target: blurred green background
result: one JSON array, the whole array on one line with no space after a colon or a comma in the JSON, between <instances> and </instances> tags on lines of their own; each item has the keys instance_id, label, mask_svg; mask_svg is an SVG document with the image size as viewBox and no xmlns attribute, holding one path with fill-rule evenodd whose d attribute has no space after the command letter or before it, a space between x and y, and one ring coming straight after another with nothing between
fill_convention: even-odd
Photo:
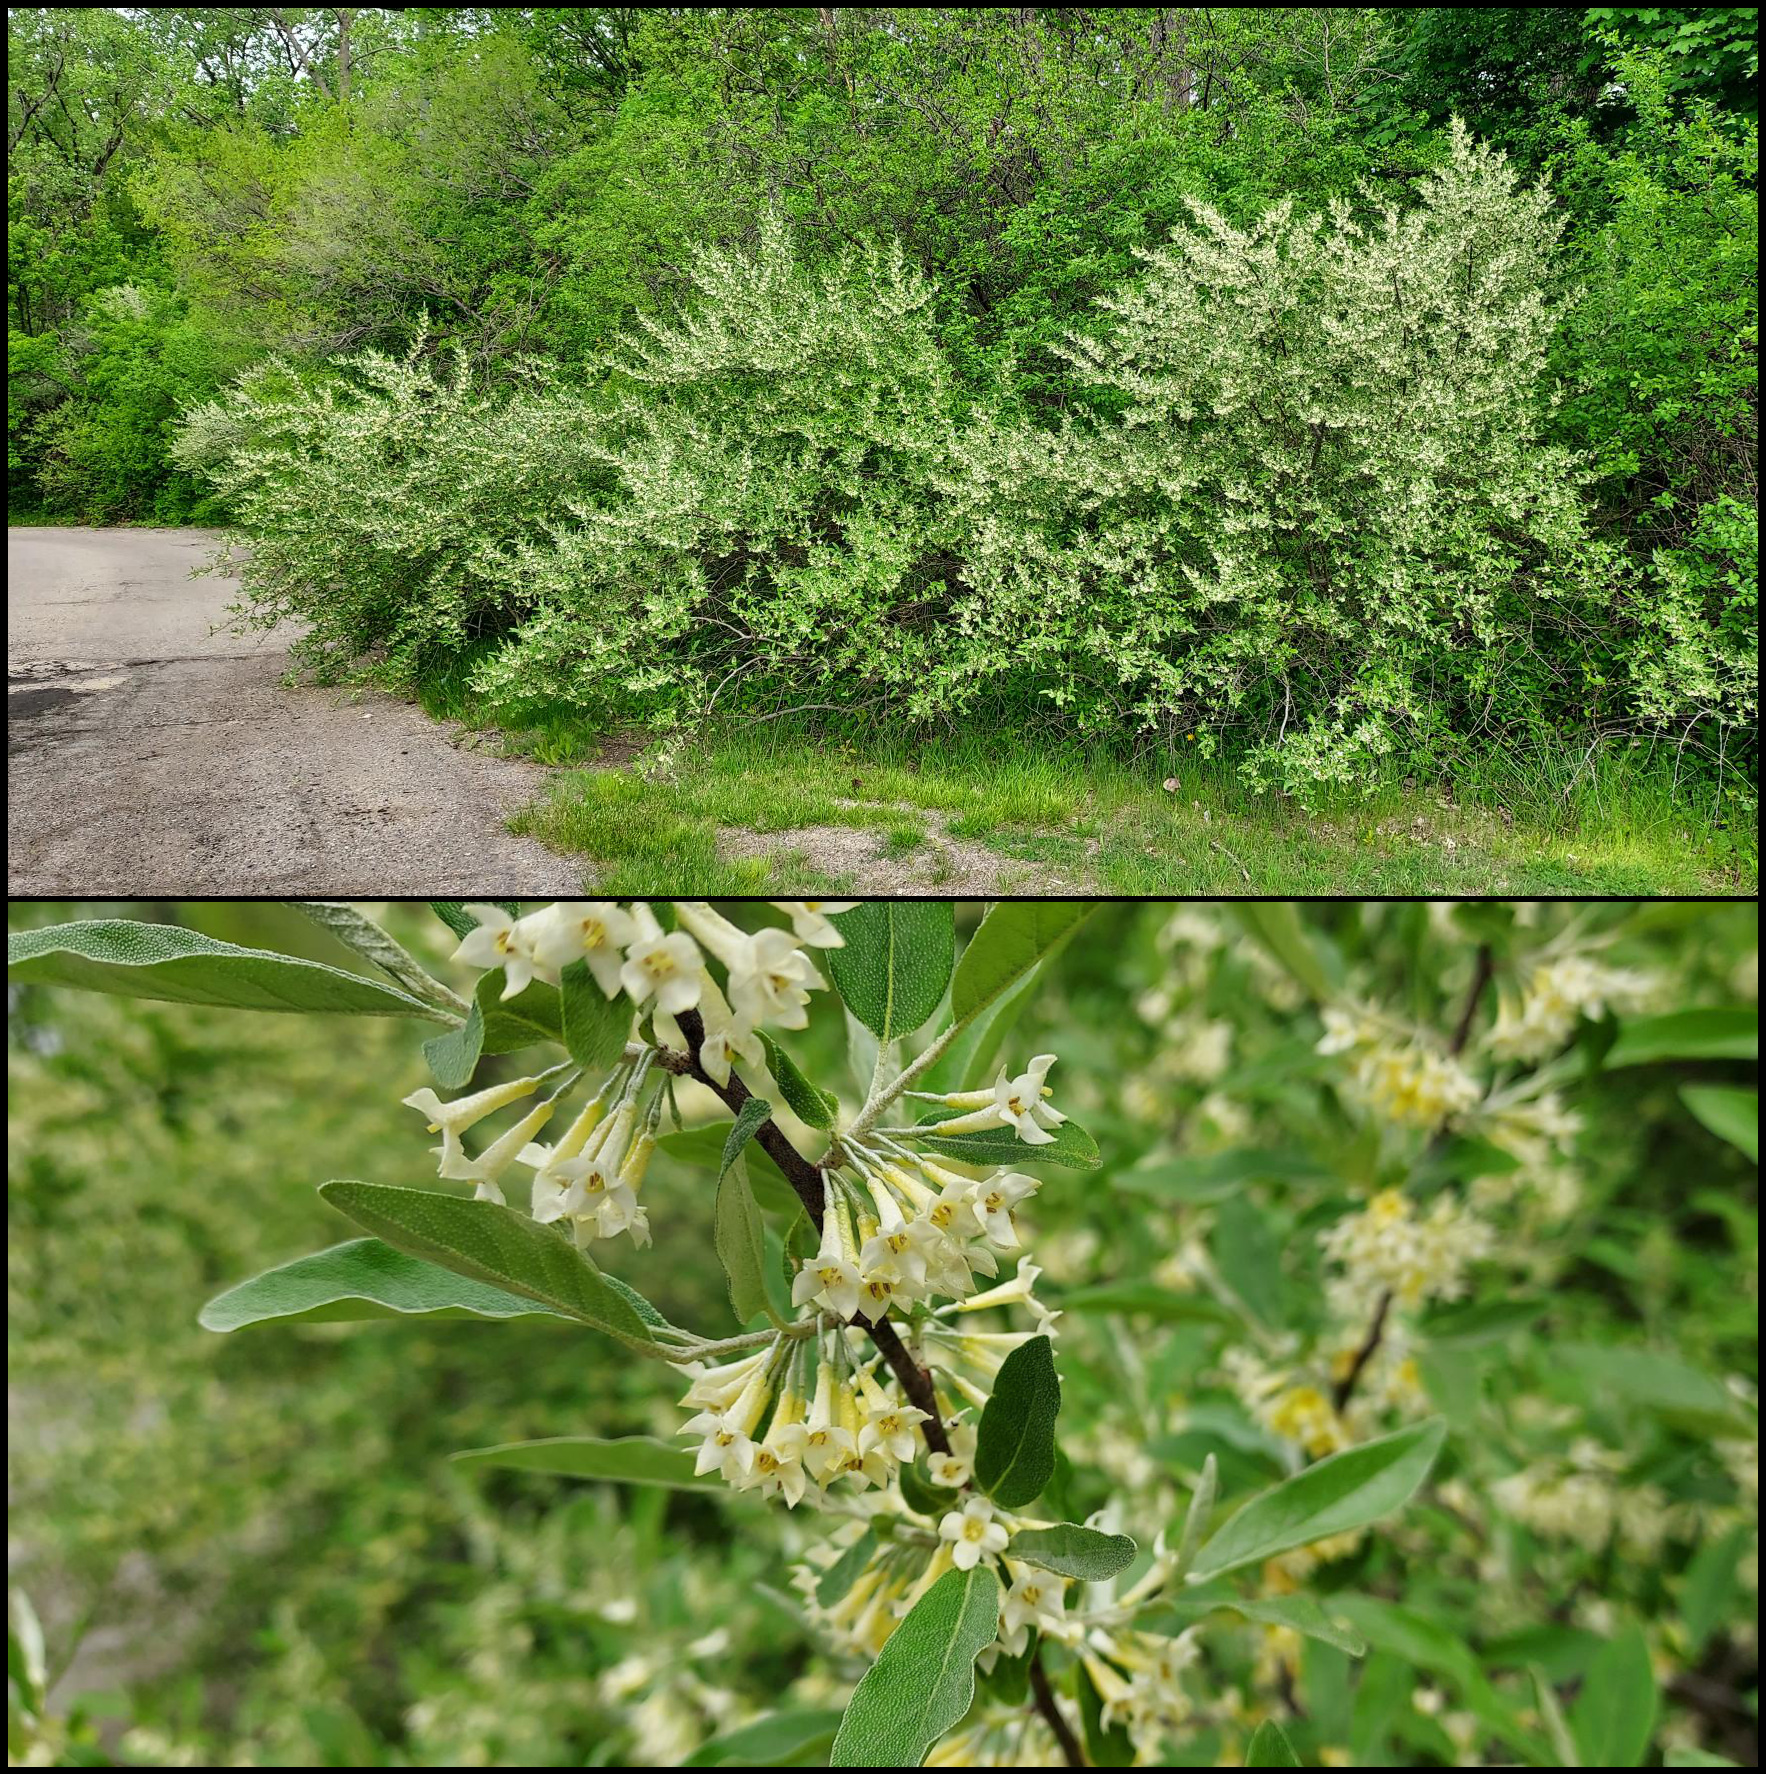
<instances>
[{"instance_id":1,"label":"blurred green background","mask_svg":"<svg viewBox=\"0 0 1766 1774\"><path fill-rule=\"evenodd\" d=\"M714 1731L776 1705L840 1706L857 1668L820 1652L786 1598L784 1561L815 1535L814 1517L692 1495L581 1486L516 1472L454 1473L448 1452L527 1436L674 1432L680 1381L601 1342L542 1322L306 1325L217 1337L197 1328L201 1303L256 1270L352 1235L313 1192L329 1176L427 1184L426 1140L397 1099L426 1080L418 1027L366 1018L261 1016L26 986L10 989L9 1247L11 1576L41 1617L67 1759L170 1765L609 1765L677 1762ZM1554 1338L1649 1345L1746 1390L1757 1372L1755 1167L1686 1112L1681 1085L1751 1071L1727 1062L1598 1072L1601 1029L1583 1026L1589 1061L1566 1094L1586 1120L1575 1203L1556 1218L1494 1208L1502 1247L1483 1285L1492 1298L1531 1290L1546 1316L1529 1335L1481 1346L1455 1369L1457 1473L1487 1508L1486 1480L1547 1439L1594 1435L1625 1455L1625 1480L1663 1500L1655 1557L1537 1544L1511 1522L1472 1531L1439 1506L1361 1556L1348 1576L1480 1639L1488 1668L1543 1667L1573 1681L1617 1611L1645 1619L1664 1692L1665 1738L1736 1756L1752 1742L1756 1654L1745 1482L1702 1438L1556 1370ZM1030 1006L1016 1049L1058 1049L1062 1096L1104 1146L1105 1171L1045 1189L1025 1218L1053 1288L1162 1275L1234 1182L1226 1153L1307 1143L1349 1178L1378 1169L1312 1049L1319 1025L1290 982L1222 908L1116 905L1098 911ZM1134 1323L1072 1310L1060 1346L1078 1494L1095 1508L1114 1485L1175 1513L1204 1454L1220 1456L1230 1497L1279 1469L1210 1375L1220 1330L1177 1313ZM1302 914L1367 989L1432 1026L1450 1025L1472 949L1510 910L1396 905L1309 905ZM1615 906L1524 911L1535 935L1577 917L1658 974L1676 1004L1750 1004L1755 995L1757 918L1751 906ZM648 1192L657 1245L612 1261L672 1319L708 1331L729 1324L705 1178L660 1160ZM1342 1656L1309 1644L1299 1693L1324 1735L1378 1764L1449 1760L1454 1748L1421 1709L1356 1710ZM13 905L13 929L100 915L175 920L228 940L354 964L299 914L270 905ZM1317 1295L1316 1228L1346 1208L1346 1190L1268 1169L1253 1194L1295 1301ZM806 1069L853 1097L837 1013L790 1042ZM453 940L424 908L368 907L444 976ZM1365 1667L1396 1694L1441 1678L1422 1652ZM1145 1181L1178 1153L1192 1161L1189 1183ZM480 1082L525 1069L513 1054L484 1064ZM1223 1739L1199 1731L1192 1759L1211 1763ZM1226 1649L1220 1679L1257 1682Z\"/></svg>"}]
</instances>

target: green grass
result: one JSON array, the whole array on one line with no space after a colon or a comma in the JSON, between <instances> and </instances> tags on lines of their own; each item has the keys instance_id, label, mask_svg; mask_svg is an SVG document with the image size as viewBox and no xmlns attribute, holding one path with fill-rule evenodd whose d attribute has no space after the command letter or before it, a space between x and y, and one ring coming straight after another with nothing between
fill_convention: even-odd
<instances>
[{"instance_id":1,"label":"green grass","mask_svg":"<svg viewBox=\"0 0 1766 1774\"><path fill-rule=\"evenodd\" d=\"M740 726L678 741L669 759L569 769L513 825L557 849L586 857L588 884L608 893L726 894L828 889L935 891L987 862L1001 891L1098 891L1127 894L1655 895L1753 892L1756 875L1753 851L1731 846L1710 815L1676 796L1665 765L1619 749L1584 763L1580 753L1517 764L1488 760L1456 784L1393 781L1368 794L1334 793L1309 808L1295 800L1249 793L1224 761L1138 762L1098 749L1040 741L837 739ZM516 735L511 748L558 764L584 759L593 743L563 720ZM774 847L734 840L766 854L731 856L732 834L795 834ZM858 855L850 834L877 833Z\"/></svg>"},{"instance_id":2,"label":"green grass","mask_svg":"<svg viewBox=\"0 0 1766 1774\"><path fill-rule=\"evenodd\" d=\"M893 728L732 722L645 752L641 739L613 743L572 711L542 705L491 719L467 689L468 659L423 686L419 696L431 715L499 729L502 749L560 769L547 794L512 821L515 830L585 859L587 885L610 894L731 894L839 889L886 891L1095 891L1126 894L1656 895L1755 892L1758 877L1752 802L1739 793L1730 817L1706 776L1676 776L1673 753L1615 742L1589 753L1583 742L1517 756L1485 751L1359 790L1327 791L1312 803L1249 791L1227 758L1204 759L1186 745L1142 757L1033 730L1008 706L974 720L968 736L926 736ZM794 834L768 846L753 835Z\"/></svg>"}]
</instances>

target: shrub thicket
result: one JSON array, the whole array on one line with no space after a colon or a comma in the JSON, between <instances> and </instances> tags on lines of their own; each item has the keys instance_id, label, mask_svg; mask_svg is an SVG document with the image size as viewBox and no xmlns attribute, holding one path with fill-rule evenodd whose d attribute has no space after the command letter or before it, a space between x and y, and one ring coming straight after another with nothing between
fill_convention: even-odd
<instances>
[{"instance_id":1,"label":"shrub thicket","mask_svg":"<svg viewBox=\"0 0 1766 1774\"><path fill-rule=\"evenodd\" d=\"M1753 708L1749 594L1723 563L1739 519L1715 505L1693 548L1657 555L1652 582L1591 521L1583 458L1547 433L1558 398L1546 366L1557 322L1550 257L1558 229L1547 194L1456 127L1450 157L1404 206L1369 193L1302 217L1287 199L1241 230L1205 204L1063 343L1065 409L1051 417L1006 394L976 400L946 360L931 286L899 249L860 245L810 269L775 216L750 252L704 249L692 264L694 299L680 320L645 319L605 358L603 385L587 394L536 379L514 395L474 389L465 375L370 352L350 360L344 382L310 385L278 363L192 418L178 460L211 476L254 550L245 585L255 615L310 620L315 649L339 662L374 652L405 676L489 637L475 677L488 696L679 720L741 696L864 704L915 718L958 711L990 690L1053 701L1077 727L1233 733L1255 779L1292 787L1353 777L1395 747L1453 731L1524 733L1583 717L1600 698L1636 720L1746 719Z\"/></svg>"}]
</instances>

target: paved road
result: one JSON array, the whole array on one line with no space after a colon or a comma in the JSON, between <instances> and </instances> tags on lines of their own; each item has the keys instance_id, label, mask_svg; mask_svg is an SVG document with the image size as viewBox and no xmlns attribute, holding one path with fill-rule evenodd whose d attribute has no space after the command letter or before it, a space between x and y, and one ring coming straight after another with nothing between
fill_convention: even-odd
<instances>
[{"instance_id":1,"label":"paved road","mask_svg":"<svg viewBox=\"0 0 1766 1774\"><path fill-rule=\"evenodd\" d=\"M579 891L581 866L503 829L503 816L540 792L545 772L526 763L455 749L447 730L384 694L281 687L286 637L216 632L236 589L229 578L188 576L214 545L205 530L9 529L9 890L13 893L156 896L250 893L375 897L403 894L544 895Z\"/></svg>"}]
</instances>

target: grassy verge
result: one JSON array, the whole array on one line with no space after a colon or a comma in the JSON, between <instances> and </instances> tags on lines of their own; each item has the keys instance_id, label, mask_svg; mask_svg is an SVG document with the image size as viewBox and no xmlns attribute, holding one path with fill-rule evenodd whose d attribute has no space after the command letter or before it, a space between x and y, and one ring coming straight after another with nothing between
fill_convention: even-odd
<instances>
[{"instance_id":1,"label":"grassy verge","mask_svg":"<svg viewBox=\"0 0 1766 1774\"><path fill-rule=\"evenodd\" d=\"M1672 759L1623 748L1506 761L1491 758L1437 781L1396 778L1371 793L1335 792L1312 804L1247 791L1224 759L1130 759L1111 751L997 731L944 741L873 734L838 736L759 723L680 738L660 753L606 746L569 717L544 711L501 736L504 747L560 768L546 795L514 820L515 829L586 859L587 885L612 894L812 891L982 893L1548 895L1752 893L1756 879L1751 816L1728 830L1708 789L1702 811L1672 777ZM423 697L431 712L473 723L475 712L457 685L435 684Z\"/></svg>"}]
</instances>

